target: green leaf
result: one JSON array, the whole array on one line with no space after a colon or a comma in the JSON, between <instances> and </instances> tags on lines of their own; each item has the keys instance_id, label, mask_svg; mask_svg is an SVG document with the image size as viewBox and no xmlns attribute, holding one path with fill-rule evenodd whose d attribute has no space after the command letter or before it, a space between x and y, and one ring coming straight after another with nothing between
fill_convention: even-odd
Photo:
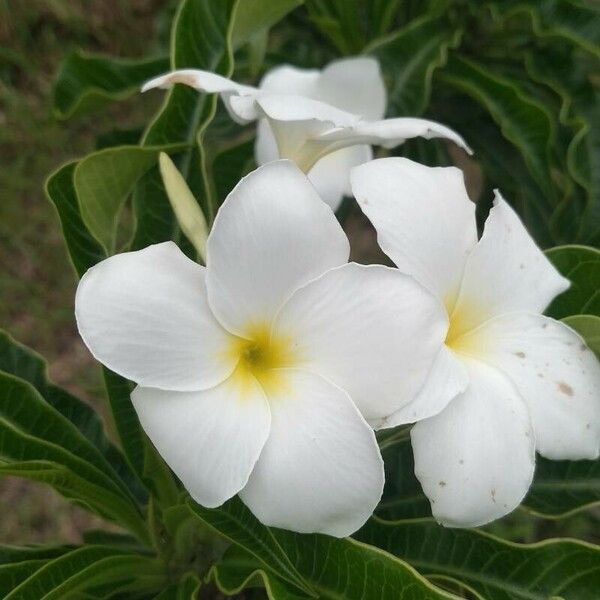
<instances>
[{"instance_id":1,"label":"green leaf","mask_svg":"<svg viewBox=\"0 0 600 600\"><path fill-rule=\"evenodd\" d=\"M155 600L197 600L200 587L200 582L195 574L187 574L177 583L170 586L153 598Z\"/></svg>"},{"instance_id":2,"label":"green leaf","mask_svg":"<svg viewBox=\"0 0 600 600\"><path fill-rule=\"evenodd\" d=\"M526 506L530 511L542 516L555 518L568 516L589 508L600 503L600 460L558 461L553 461L537 456L535 480L524 502Z\"/></svg>"},{"instance_id":3,"label":"green leaf","mask_svg":"<svg viewBox=\"0 0 600 600\"><path fill-rule=\"evenodd\" d=\"M76 592L88 591L98 586L109 585L112 593L122 590L145 589L151 590L159 587L166 577L156 560L139 556L108 547L93 546L79 548L47 563L16 587L6 596L4 600L60 600Z\"/></svg>"},{"instance_id":4,"label":"green leaf","mask_svg":"<svg viewBox=\"0 0 600 600\"><path fill-rule=\"evenodd\" d=\"M440 600L457 599L457 597L433 586L408 564L375 547L350 539L338 539L327 536L295 534L277 530L276 535L300 572L321 598L356 600ZM229 594L236 593L244 587L262 582L271 600L297 600L308 597L300 594L271 572L263 569L247 554L233 547L213 569L210 575L220 589Z\"/></svg>"},{"instance_id":5,"label":"green leaf","mask_svg":"<svg viewBox=\"0 0 600 600\"><path fill-rule=\"evenodd\" d=\"M137 92L145 81L168 70L169 62L167 57L162 57L138 60L124 60L98 55L91 55L75 50L61 64L55 81L53 95L53 105L55 114L58 118L65 119L104 105L107 101L124 99Z\"/></svg>"},{"instance_id":6,"label":"green leaf","mask_svg":"<svg viewBox=\"0 0 600 600\"><path fill-rule=\"evenodd\" d=\"M559 597L565 600L594 600L600 587L600 548L586 543L567 540L551 540L529 545L511 543L475 530L462 530L441 527L430 519L384 523L372 519L356 536L364 542L375 545L405 560L426 576L443 576L466 585L479 600L546 600Z\"/></svg>"},{"instance_id":7,"label":"green leaf","mask_svg":"<svg viewBox=\"0 0 600 600\"><path fill-rule=\"evenodd\" d=\"M125 492L140 501L145 501L146 496L121 453L105 436L103 425L99 415L87 404L79 400L64 390L50 383L47 377L47 365L41 357L30 349L17 342L5 332L0 329L0 370L13 375L30 383L50 405L78 429L82 436L98 450L101 456L94 456L94 464L122 487ZM79 450L74 448L76 455Z\"/></svg>"},{"instance_id":8,"label":"green leaf","mask_svg":"<svg viewBox=\"0 0 600 600\"><path fill-rule=\"evenodd\" d=\"M518 14L524 14L530 18L536 36L542 36L559 37L567 40L600 57L600 11L590 3L589 6L582 2L569 0L502 0L502 2L492 3L491 8L496 17L506 19Z\"/></svg>"},{"instance_id":9,"label":"green leaf","mask_svg":"<svg viewBox=\"0 0 600 600\"><path fill-rule=\"evenodd\" d=\"M591 350L595 353L600 361L600 316L594 315L583 315L576 315L564 318L563 322L576 331L582 336Z\"/></svg>"},{"instance_id":10,"label":"green leaf","mask_svg":"<svg viewBox=\"0 0 600 600\"><path fill-rule=\"evenodd\" d=\"M244 0L239 2L236 10L232 36L232 42L234 49L238 48L256 35L261 33L267 30L279 21L292 10L302 4L304 0Z\"/></svg>"},{"instance_id":11,"label":"green leaf","mask_svg":"<svg viewBox=\"0 0 600 600\"><path fill-rule=\"evenodd\" d=\"M271 530L260 523L243 503L237 497L230 500L221 506L214 509L207 509L195 503L189 502L195 515L206 525L250 554L261 564L301 590L310 592L303 580L282 548Z\"/></svg>"},{"instance_id":12,"label":"green leaf","mask_svg":"<svg viewBox=\"0 0 600 600\"><path fill-rule=\"evenodd\" d=\"M114 520L128 528L144 541L147 537L145 525L136 502L122 483L118 484L118 479L104 458L73 424L47 403L30 384L11 375L0 372L0 457L4 464L0 465L0 472L43 481L52 485L61 493L69 498L83 503L102 516Z\"/></svg>"},{"instance_id":13,"label":"green leaf","mask_svg":"<svg viewBox=\"0 0 600 600\"><path fill-rule=\"evenodd\" d=\"M74 188L79 202L81 218L87 229L109 254L115 251L118 218L127 197L133 190L136 183L144 173L157 163L159 152L164 151L175 151L182 148L181 144L146 147L126 146L109 148L92 153L79 161L76 166L73 175Z\"/></svg>"},{"instance_id":14,"label":"green leaf","mask_svg":"<svg viewBox=\"0 0 600 600\"><path fill-rule=\"evenodd\" d=\"M552 114L536 99L526 94L516 81L495 72L490 66L478 64L471 60L454 55L449 59L445 68L439 71L438 76L446 83L472 97L486 109L500 128L505 138L519 150L530 172L532 177L545 195L538 198L544 204L539 208L549 215L554 210L556 203L551 173L549 169L550 157L549 152L555 137Z\"/></svg>"},{"instance_id":15,"label":"green leaf","mask_svg":"<svg viewBox=\"0 0 600 600\"><path fill-rule=\"evenodd\" d=\"M388 35L384 38L376 40L364 50L365 54L373 55L378 59L381 65L388 92L388 115L393 116L417 116L423 114L429 104L433 72L447 62L448 49L457 47L461 38L461 31L450 26L445 18L436 16L426 16L426 17L412 21L405 27Z\"/></svg>"},{"instance_id":16,"label":"green leaf","mask_svg":"<svg viewBox=\"0 0 600 600\"><path fill-rule=\"evenodd\" d=\"M78 275L82 276L90 267L106 257L106 253L98 242L90 233L83 222L73 180L73 175L78 161L72 161L62 166L49 177L46 183L46 194L57 210L61 224L64 238L71 261Z\"/></svg>"},{"instance_id":17,"label":"green leaf","mask_svg":"<svg viewBox=\"0 0 600 600\"><path fill-rule=\"evenodd\" d=\"M572 315L585 314L600 316L600 251L590 247L574 245L554 247L546 251L546 255L559 271L564 276L571 281L571 287L555 299L545 313L554 318L560 319Z\"/></svg>"}]
</instances>

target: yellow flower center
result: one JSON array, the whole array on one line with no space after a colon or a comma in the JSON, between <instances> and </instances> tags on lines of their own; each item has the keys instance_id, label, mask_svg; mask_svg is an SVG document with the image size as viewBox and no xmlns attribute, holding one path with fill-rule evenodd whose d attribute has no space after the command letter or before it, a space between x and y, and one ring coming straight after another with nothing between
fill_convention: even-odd
<instances>
[{"instance_id":1,"label":"yellow flower center","mask_svg":"<svg viewBox=\"0 0 600 600\"><path fill-rule=\"evenodd\" d=\"M449 327L446 337L445 344L454 351L458 353L470 355L475 355L479 353L481 341L478 336L469 335L470 333L482 319L479 318L478 311L476 305L463 301L449 312Z\"/></svg>"},{"instance_id":2,"label":"yellow flower center","mask_svg":"<svg viewBox=\"0 0 600 600\"><path fill-rule=\"evenodd\" d=\"M282 336L272 336L268 325L264 324L248 328L248 338L235 338L231 345L229 351L238 361L237 366L232 376L236 379L243 391L247 390L253 379L257 380L267 393L280 392L284 384L284 378L280 370L287 367L292 367L295 362L291 346L291 340Z\"/></svg>"}]
</instances>

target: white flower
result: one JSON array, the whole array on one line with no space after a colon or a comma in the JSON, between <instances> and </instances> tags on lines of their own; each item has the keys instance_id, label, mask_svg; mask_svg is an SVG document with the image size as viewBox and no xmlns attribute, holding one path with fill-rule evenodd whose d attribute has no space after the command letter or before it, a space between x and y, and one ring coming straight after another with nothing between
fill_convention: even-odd
<instances>
[{"instance_id":1,"label":"white flower","mask_svg":"<svg viewBox=\"0 0 600 600\"><path fill-rule=\"evenodd\" d=\"M289 161L275 161L255 171L242 180L222 205L206 244L206 269L188 259L170 242L109 258L88 271L78 286L75 312L80 333L97 360L138 384L131 397L145 431L196 501L208 507L218 506L237 492L262 523L303 532L322 532L340 537L352 533L367 519L380 498L383 482L382 462L374 435L364 418L379 420L412 398L423 383L446 331L446 316L438 301L413 279L390 267L348 264L349 244L331 209L321 201L304 174Z\"/></svg>"},{"instance_id":2,"label":"white flower","mask_svg":"<svg viewBox=\"0 0 600 600\"><path fill-rule=\"evenodd\" d=\"M398 118L383 120L386 106L386 94L378 62L372 58L358 57L331 62L323 71L298 69L287 65L278 67L267 73L257 88L238 84L228 79L210 72L190 69L175 71L156 78L145 84L142 91L157 87L168 88L178 82L207 93L219 93L233 119L241 123L259 120L255 153L257 164L263 164L281 157L293 160L309 177L324 200L335 210L345 194L350 194L349 173L351 168L372 159L371 144L393 148L409 138L418 137L432 138L440 137L449 139L470 152L464 140L452 130L436 122L414 118Z\"/></svg>"},{"instance_id":3,"label":"white flower","mask_svg":"<svg viewBox=\"0 0 600 600\"><path fill-rule=\"evenodd\" d=\"M520 503L532 481L536 451L550 459L597 458L600 444L600 365L578 334L563 324L541 314L553 298L569 286L535 244L518 217L498 193L481 238L478 242L474 204L468 199L461 171L455 168L429 168L401 158L387 158L356 167L351 174L352 189L360 205L377 230L380 245L401 271L411 275L444 302L449 316L449 328L435 365L419 397L380 425L390 426L422 420L411 431L416 473L431 503L433 515L446 526L478 526L508 513Z\"/></svg>"}]
</instances>

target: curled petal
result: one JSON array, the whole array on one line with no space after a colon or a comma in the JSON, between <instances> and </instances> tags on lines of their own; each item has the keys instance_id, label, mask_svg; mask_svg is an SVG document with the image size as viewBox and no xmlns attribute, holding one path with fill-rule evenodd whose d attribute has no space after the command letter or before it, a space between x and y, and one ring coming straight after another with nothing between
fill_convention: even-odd
<instances>
[{"instance_id":1,"label":"curled petal","mask_svg":"<svg viewBox=\"0 0 600 600\"><path fill-rule=\"evenodd\" d=\"M420 285L396 269L376 265L364 266L351 263L328 272L297 291L282 308L272 328L276 336L289 337L294 349L296 364L305 369L318 373L346 390L367 421L383 419L412 400L421 388L443 341L447 325L447 317L442 305Z\"/></svg>"},{"instance_id":2,"label":"curled petal","mask_svg":"<svg viewBox=\"0 0 600 600\"><path fill-rule=\"evenodd\" d=\"M163 458L180 479L193 498L208 508L218 506L241 490L246 483L268 437L270 426L270 413L267 400L259 384L252 378L245 377L242 383L234 375L216 387L209 390L197 392L175 392L137 387L132 394L132 400L142 426Z\"/></svg>"},{"instance_id":3,"label":"curled petal","mask_svg":"<svg viewBox=\"0 0 600 600\"><path fill-rule=\"evenodd\" d=\"M510 382L500 373L482 363L468 361L470 384L467 390L455 399L439 414L416 424L411 431L411 436L415 462L415 473L430 501L433 515L443 525L454 527L472 527L479 526L506 515L519 505L532 481L535 462L534 436L526 406Z\"/></svg>"},{"instance_id":4,"label":"curled petal","mask_svg":"<svg viewBox=\"0 0 600 600\"><path fill-rule=\"evenodd\" d=\"M261 167L244 178L230 194L220 209L207 242L207 285L210 304L217 318L231 331L246 338L257 325L268 326L278 310L292 293L307 282L333 267L346 263L349 253L349 242L331 210L318 196L307 178L292 162L276 161Z\"/></svg>"},{"instance_id":5,"label":"curled petal","mask_svg":"<svg viewBox=\"0 0 600 600\"><path fill-rule=\"evenodd\" d=\"M502 371L514 384L526 403L531 415L536 441L536 449L545 457L557 460L594 459L598 457L600 448L600 364L593 353L577 333L562 323L540 315L524 313L510 313L490 320L466 336L460 342L462 347Z\"/></svg>"},{"instance_id":6,"label":"curled petal","mask_svg":"<svg viewBox=\"0 0 600 600\"><path fill-rule=\"evenodd\" d=\"M216 320L208 306L205 282L205 269L187 258L173 242L165 242L139 251L115 255L94 266L82 278L76 292L75 311L80 334L94 356L107 367L140 385L170 390L189 391L209 388L223 381L233 370L237 360L225 352L231 343L231 337Z\"/></svg>"},{"instance_id":7,"label":"curled petal","mask_svg":"<svg viewBox=\"0 0 600 600\"><path fill-rule=\"evenodd\" d=\"M344 391L317 375L299 370L285 368L280 375L285 381L280 388L268 391L272 415L271 433L247 485L240 494L243 501L264 524L304 533L323 533L338 537L344 537L354 532L368 519L381 497L384 477L382 461L373 432Z\"/></svg>"},{"instance_id":8,"label":"curled petal","mask_svg":"<svg viewBox=\"0 0 600 600\"><path fill-rule=\"evenodd\" d=\"M357 144L367 144L378 145L388 148L392 148L401 144L408 139L422 137L427 139L442 138L450 140L470 154L472 154L472 150L461 136L453 130L437 122L415 118L401 117L376 121L362 121L350 129L343 129L324 133L320 137L321 141L342 143L346 145Z\"/></svg>"}]
</instances>

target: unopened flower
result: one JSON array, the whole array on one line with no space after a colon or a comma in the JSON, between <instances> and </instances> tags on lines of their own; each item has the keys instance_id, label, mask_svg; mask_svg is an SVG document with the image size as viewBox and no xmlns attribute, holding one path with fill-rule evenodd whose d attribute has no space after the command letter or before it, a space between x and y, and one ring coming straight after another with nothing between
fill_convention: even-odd
<instances>
[{"instance_id":1,"label":"unopened flower","mask_svg":"<svg viewBox=\"0 0 600 600\"><path fill-rule=\"evenodd\" d=\"M325 201L336 210L345 194L350 194L349 173L351 168L372 159L371 144L392 148L413 137L446 138L470 152L466 143L456 132L436 122L415 118L383 119L386 105L386 95L377 60L362 57L341 60L330 63L323 71L305 70L283 65L266 74L259 88L238 84L224 77L205 71L189 69L180 70L155 78L144 85L143 91L157 87L168 88L177 83L185 84L205 93L219 93L232 118L241 124L259 120L255 155L258 165L280 158L292 159L308 175Z\"/></svg>"},{"instance_id":2,"label":"unopened flower","mask_svg":"<svg viewBox=\"0 0 600 600\"><path fill-rule=\"evenodd\" d=\"M109 258L86 272L79 285L76 298L76 315L80 334L98 361L138 384L131 397L144 430L195 500L207 507L217 506L237 493L264 524L305 532L322 532L341 537L354 531L368 518L380 498L383 484L382 462L374 435L365 419L379 420L413 397L425 379L445 332L445 315L434 297L413 279L389 267L348 264L349 244L331 209L323 203L304 174L289 161L273 161L243 179L223 203L206 244L206 268L188 260L171 241Z\"/></svg>"},{"instance_id":3,"label":"unopened flower","mask_svg":"<svg viewBox=\"0 0 600 600\"><path fill-rule=\"evenodd\" d=\"M380 245L402 272L411 275L439 298L446 308L448 319L447 336L420 396L379 425L388 427L420 420L411 430L416 474L430 500L433 514L441 523L452 526L478 526L514 510L526 493L534 476L535 450L549 459L593 459L598 457L600 442L600 364L579 335L565 325L541 314L552 300L570 285L544 256L509 205L497 194L480 241L477 237L474 204L468 199L461 171L455 168L431 168L400 158L386 158L356 167L351 174L353 191L361 207L376 228Z\"/></svg>"}]
</instances>

